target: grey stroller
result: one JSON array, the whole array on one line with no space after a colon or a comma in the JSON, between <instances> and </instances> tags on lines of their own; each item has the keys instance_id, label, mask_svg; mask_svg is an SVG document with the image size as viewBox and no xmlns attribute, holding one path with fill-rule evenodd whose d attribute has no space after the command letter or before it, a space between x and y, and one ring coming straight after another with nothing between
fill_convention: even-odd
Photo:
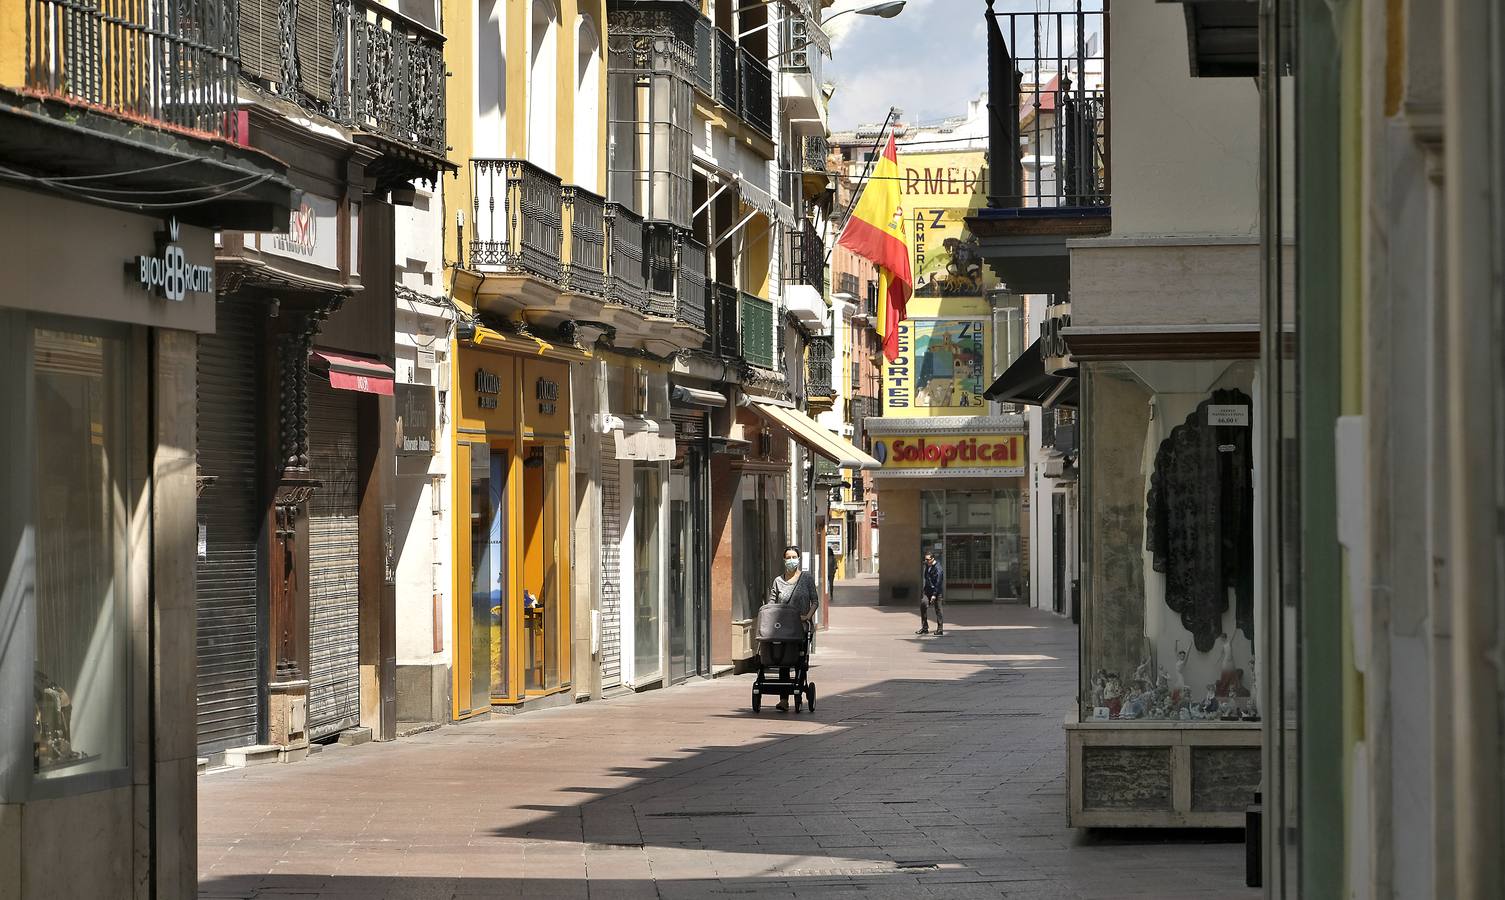
<instances>
[{"instance_id":1,"label":"grey stroller","mask_svg":"<svg viewBox=\"0 0 1505 900\"><path fill-rule=\"evenodd\" d=\"M764 694L782 697L793 697L795 711L799 713L803 701L813 713L816 703L816 688L814 682L807 680L812 634L794 606L770 602L758 610L755 635L758 647L758 672L752 688L751 710L759 713Z\"/></svg>"}]
</instances>

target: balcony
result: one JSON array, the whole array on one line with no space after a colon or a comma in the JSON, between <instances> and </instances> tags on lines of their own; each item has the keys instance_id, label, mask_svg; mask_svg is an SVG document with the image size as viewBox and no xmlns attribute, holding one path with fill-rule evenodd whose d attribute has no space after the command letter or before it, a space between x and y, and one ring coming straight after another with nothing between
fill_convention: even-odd
<instances>
[{"instance_id":1,"label":"balcony","mask_svg":"<svg viewBox=\"0 0 1505 900\"><path fill-rule=\"evenodd\" d=\"M608 206L600 196L573 185L563 185L558 177L522 159L471 159L470 170L472 191L471 234L466 249L466 270L457 277L457 282L469 281L481 309L509 317L520 316L535 324L556 326L569 319L597 320L609 294Z\"/></svg>"},{"instance_id":2,"label":"balcony","mask_svg":"<svg viewBox=\"0 0 1505 900\"><path fill-rule=\"evenodd\" d=\"M789 251L786 257L787 261L785 297L789 312L805 325L813 329L825 330L829 309L825 299L825 245L811 220L802 219L798 227L789 232Z\"/></svg>"},{"instance_id":3,"label":"balcony","mask_svg":"<svg viewBox=\"0 0 1505 900\"><path fill-rule=\"evenodd\" d=\"M784 17L783 42L784 54L779 57L782 94L790 120L804 120L797 126L825 132L827 115L825 99L822 93L824 58L831 53L830 42L812 10Z\"/></svg>"},{"instance_id":4,"label":"balcony","mask_svg":"<svg viewBox=\"0 0 1505 900\"><path fill-rule=\"evenodd\" d=\"M810 338L806 352L806 393L808 406L813 413L828 411L834 407L836 392L833 382L834 340L831 336L815 336Z\"/></svg>"},{"instance_id":5,"label":"balcony","mask_svg":"<svg viewBox=\"0 0 1505 900\"><path fill-rule=\"evenodd\" d=\"M240 53L244 74L273 95L355 130L355 140L380 154L366 171L388 187L420 178L435 179L440 168L449 168L446 157L444 35L373 0L238 0ZM291 43L285 35L289 27L294 29Z\"/></svg>"},{"instance_id":6,"label":"balcony","mask_svg":"<svg viewBox=\"0 0 1505 900\"><path fill-rule=\"evenodd\" d=\"M246 146L236 106L241 67L237 50L236 0L142 0L129 4L78 3L71 0L21 0L12 19L15 80L6 87L26 89L0 97L0 158L7 167L36 177L72 180L72 197L108 203L205 198L176 212L177 219L190 224L233 229L272 230L286 224L291 195L285 164ZM86 182L107 176L109 191L90 189ZM239 188L218 194L204 186L233 185Z\"/></svg>"},{"instance_id":7,"label":"balcony","mask_svg":"<svg viewBox=\"0 0 1505 900\"><path fill-rule=\"evenodd\" d=\"M990 120L990 158L1003 162L991 167L988 207L967 220L984 254L1009 291L1019 293L1061 293L1069 289L1070 271L1066 242L1071 238L1105 234L1111 230L1106 62L1101 51L1107 35L1107 15L1100 7L1082 12L994 13L988 17Z\"/></svg>"}]
</instances>

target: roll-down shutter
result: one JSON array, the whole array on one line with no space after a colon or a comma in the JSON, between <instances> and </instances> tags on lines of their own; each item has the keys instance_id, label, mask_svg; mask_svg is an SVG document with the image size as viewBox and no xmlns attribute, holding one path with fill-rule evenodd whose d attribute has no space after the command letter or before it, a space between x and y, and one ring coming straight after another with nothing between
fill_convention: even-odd
<instances>
[{"instance_id":1,"label":"roll-down shutter","mask_svg":"<svg viewBox=\"0 0 1505 900\"><path fill-rule=\"evenodd\" d=\"M358 724L360 711L358 649L358 590L359 538L357 462L357 393L335 389L318 376L309 375L309 424L310 468L320 483L310 503L309 599L309 674L308 731L310 739L325 737Z\"/></svg>"},{"instance_id":2,"label":"roll-down shutter","mask_svg":"<svg viewBox=\"0 0 1505 900\"><path fill-rule=\"evenodd\" d=\"M616 457L615 434L603 434L600 445L601 511L601 579L600 602L601 626L601 682L603 689L621 685L621 598L620 553L621 531L620 464Z\"/></svg>"},{"instance_id":3,"label":"roll-down shutter","mask_svg":"<svg viewBox=\"0 0 1505 900\"><path fill-rule=\"evenodd\" d=\"M258 547L260 520L257 499L257 406L258 372L257 334L262 313L255 304L231 301L217 304L217 333L200 337L197 364L197 463L206 484L197 502L201 552L196 571L197 737L200 755L257 743L260 709L261 667L259 652Z\"/></svg>"}]
</instances>

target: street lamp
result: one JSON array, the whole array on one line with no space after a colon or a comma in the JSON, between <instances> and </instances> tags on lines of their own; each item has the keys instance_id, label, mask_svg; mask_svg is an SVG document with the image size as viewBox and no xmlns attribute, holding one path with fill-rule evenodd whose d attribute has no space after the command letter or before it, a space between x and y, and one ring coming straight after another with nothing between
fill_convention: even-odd
<instances>
[{"instance_id":1,"label":"street lamp","mask_svg":"<svg viewBox=\"0 0 1505 900\"><path fill-rule=\"evenodd\" d=\"M820 21L821 26L828 23L841 15L849 13L890 19L898 15L906 5L907 0L877 0L863 5L839 11ZM771 27L771 22L766 22L738 35L738 40ZM764 1L753 5L749 8L765 7L780 0L763 0ZM771 60L783 54L776 54Z\"/></svg>"}]
</instances>

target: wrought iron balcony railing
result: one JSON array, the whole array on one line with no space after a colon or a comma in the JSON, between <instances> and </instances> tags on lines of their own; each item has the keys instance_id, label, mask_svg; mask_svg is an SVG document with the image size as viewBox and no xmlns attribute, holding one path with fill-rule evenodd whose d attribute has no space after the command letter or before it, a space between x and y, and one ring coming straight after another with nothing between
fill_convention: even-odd
<instances>
[{"instance_id":1,"label":"wrought iron balcony railing","mask_svg":"<svg viewBox=\"0 0 1505 900\"><path fill-rule=\"evenodd\" d=\"M678 322L709 332L709 324L712 316L707 281L707 250L704 244L692 239L686 239L681 247L678 274L678 301L677 306Z\"/></svg>"},{"instance_id":2,"label":"wrought iron balcony railing","mask_svg":"<svg viewBox=\"0 0 1505 900\"><path fill-rule=\"evenodd\" d=\"M438 158L446 155L443 35L373 0L236 0L230 19L237 23L242 72L274 95L336 121Z\"/></svg>"},{"instance_id":3,"label":"wrought iron balcony railing","mask_svg":"<svg viewBox=\"0 0 1505 900\"><path fill-rule=\"evenodd\" d=\"M716 80L715 50L717 30L706 16L698 15L695 21L693 32L695 63L692 75L692 82L695 88L705 95L714 99Z\"/></svg>"},{"instance_id":4,"label":"wrought iron balcony railing","mask_svg":"<svg viewBox=\"0 0 1505 900\"><path fill-rule=\"evenodd\" d=\"M643 313L648 311L646 270L643 252L645 231L642 217L616 202L606 205L607 245L609 252L606 285L607 302Z\"/></svg>"},{"instance_id":5,"label":"wrought iron balcony railing","mask_svg":"<svg viewBox=\"0 0 1505 900\"><path fill-rule=\"evenodd\" d=\"M787 278L791 283L808 285L815 288L824 298L826 285L825 262L825 245L813 223L808 219L802 219L798 225L789 232L789 246Z\"/></svg>"},{"instance_id":6,"label":"wrought iron balcony railing","mask_svg":"<svg viewBox=\"0 0 1505 900\"><path fill-rule=\"evenodd\" d=\"M741 322L739 314L739 292L731 286L715 283L710 293L713 303L714 322L712 332L708 337L708 348L723 357L738 357L742 356L741 333Z\"/></svg>"},{"instance_id":7,"label":"wrought iron balcony railing","mask_svg":"<svg viewBox=\"0 0 1505 900\"><path fill-rule=\"evenodd\" d=\"M749 363L768 369L775 369L774 314L773 302L745 292L739 292L737 300L741 327L742 355Z\"/></svg>"},{"instance_id":8,"label":"wrought iron balcony railing","mask_svg":"<svg viewBox=\"0 0 1505 900\"><path fill-rule=\"evenodd\" d=\"M471 163L473 236L470 242L469 265L479 270L496 269L529 274L554 283L561 281L562 219L561 184L558 178L523 160L509 159L472 159Z\"/></svg>"},{"instance_id":9,"label":"wrought iron balcony railing","mask_svg":"<svg viewBox=\"0 0 1505 900\"><path fill-rule=\"evenodd\" d=\"M603 297L606 290L606 239L605 200L600 196L573 185L562 187L562 220L568 226L565 245L569 251L561 265L562 286L569 291Z\"/></svg>"},{"instance_id":10,"label":"wrought iron balcony railing","mask_svg":"<svg viewBox=\"0 0 1505 900\"><path fill-rule=\"evenodd\" d=\"M237 49L237 0L24 0L25 84L32 91L98 107L123 117L171 129L236 138L235 110L240 64Z\"/></svg>"},{"instance_id":11,"label":"wrought iron balcony railing","mask_svg":"<svg viewBox=\"0 0 1505 900\"><path fill-rule=\"evenodd\" d=\"M802 138L801 149L801 162L803 171L813 173L828 173L829 143L825 135L807 135Z\"/></svg>"},{"instance_id":12,"label":"wrought iron balcony railing","mask_svg":"<svg viewBox=\"0 0 1505 900\"><path fill-rule=\"evenodd\" d=\"M662 222L647 222L645 226L644 250L647 269L648 314L664 318L671 319L675 317L677 280L676 265L677 244L683 233L670 224Z\"/></svg>"},{"instance_id":13,"label":"wrought iron balcony railing","mask_svg":"<svg viewBox=\"0 0 1505 900\"><path fill-rule=\"evenodd\" d=\"M741 92L739 78L738 47L735 39L724 31L716 28L714 38L715 50L714 54L715 74L715 99L718 104L735 114L741 114Z\"/></svg>"},{"instance_id":14,"label":"wrought iron balcony railing","mask_svg":"<svg viewBox=\"0 0 1505 900\"><path fill-rule=\"evenodd\" d=\"M372 0L356 0L348 5L350 78L347 121L357 127L442 157L446 153L445 106L445 71L442 35ZM339 66L340 41L336 37L336 70Z\"/></svg>"},{"instance_id":15,"label":"wrought iron balcony railing","mask_svg":"<svg viewBox=\"0 0 1505 900\"><path fill-rule=\"evenodd\" d=\"M808 396L823 397L834 396L836 392L833 385L834 339L828 335L809 337L806 355L806 392Z\"/></svg>"},{"instance_id":16,"label":"wrought iron balcony railing","mask_svg":"<svg viewBox=\"0 0 1505 900\"><path fill-rule=\"evenodd\" d=\"M767 137L772 137L773 131L772 114L772 76L768 67L753 54L744 49L741 53L740 76L741 115L746 123Z\"/></svg>"},{"instance_id":17,"label":"wrought iron balcony railing","mask_svg":"<svg viewBox=\"0 0 1505 900\"><path fill-rule=\"evenodd\" d=\"M1086 4L1097 8L1073 12L993 13L989 42L990 94L995 97L990 127L990 149L997 160L990 173L990 205L996 209L1107 207L1110 200L1107 105L1107 68L1102 49L1106 35L1107 15L1100 4Z\"/></svg>"}]
</instances>

